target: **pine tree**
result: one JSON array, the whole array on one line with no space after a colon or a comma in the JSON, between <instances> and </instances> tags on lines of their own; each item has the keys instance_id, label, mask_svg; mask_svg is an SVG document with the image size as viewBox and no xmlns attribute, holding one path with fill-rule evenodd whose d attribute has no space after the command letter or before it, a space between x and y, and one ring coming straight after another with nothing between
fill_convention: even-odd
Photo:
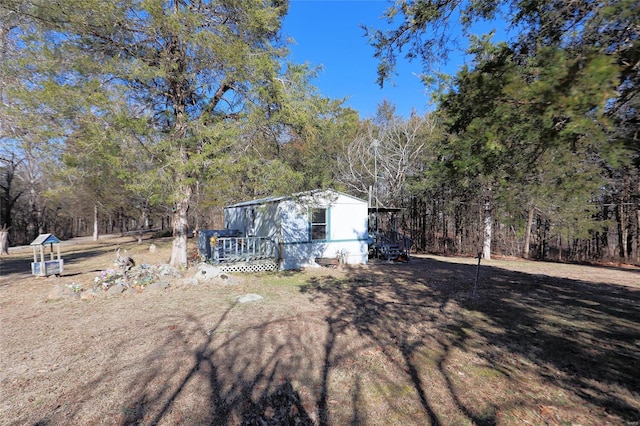
<instances>
[{"instance_id":1,"label":"pine tree","mask_svg":"<svg viewBox=\"0 0 640 426\"><path fill-rule=\"evenodd\" d=\"M173 1L151 0L147 1L65 0L59 2L2 0L2 9L23 16L30 23L20 28L24 44L22 61L30 72L22 99L31 99L31 110L51 111L51 115L42 119L40 138L52 142L65 141L70 134L85 134L82 124L93 117L107 129L112 128L135 139L153 160L155 167L131 174L131 179L148 179L154 171L155 190L162 188L173 207L174 242L171 264L185 267L189 211L194 183L206 164L224 165L220 158L233 152L250 119L269 110L278 100L273 98L286 49L279 37L281 21L287 10L287 4L279 1ZM110 115L110 105L115 102L128 106L127 120L122 114ZM105 138L94 138L96 144Z\"/></svg>"}]
</instances>

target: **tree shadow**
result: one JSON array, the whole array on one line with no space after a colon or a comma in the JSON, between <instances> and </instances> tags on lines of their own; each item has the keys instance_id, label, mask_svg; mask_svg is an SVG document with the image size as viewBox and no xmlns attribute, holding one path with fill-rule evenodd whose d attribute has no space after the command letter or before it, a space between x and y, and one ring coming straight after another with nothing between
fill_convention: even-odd
<instances>
[{"instance_id":1,"label":"tree shadow","mask_svg":"<svg viewBox=\"0 0 640 426\"><path fill-rule=\"evenodd\" d=\"M18 257L0 258L0 277L6 278L13 274L31 275L31 264L33 261L33 255L30 253L26 253ZM65 267L78 263L87 258L104 255L105 250L90 250L90 251L67 253L68 254L63 253L61 256ZM63 271L62 276L72 275ZM49 257L47 253L44 260L49 260Z\"/></svg>"},{"instance_id":2,"label":"tree shadow","mask_svg":"<svg viewBox=\"0 0 640 426\"><path fill-rule=\"evenodd\" d=\"M82 246L74 246L68 247L61 251L61 257L64 263L64 270L61 276L74 276L83 273L100 271L93 269L94 270L75 271L71 272L67 270L81 263L85 260L101 256L114 251L123 245L118 243L101 243L101 247L88 250ZM9 276L17 274L27 276L31 275L31 264L33 261L33 253L30 251L25 251L9 257L0 257L0 278L8 278ZM49 260L50 256L49 251L45 255L45 260ZM115 260L115 253L113 258Z\"/></svg>"},{"instance_id":3,"label":"tree shadow","mask_svg":"<svg viewBox=\"0 0 640 426\"><path fill-rule=\"evenodd\" d=\"M127 398L120 403L120 412L116 416L116 425L154 424L271 425L317 425L317 408L306 390L304 399L300 393L301 377L309 376L308 380L314 382L312 371L318 371L316 363L303 354L315 353L314 342L296 334L288 335L284 332L295 318L286 318L270 321L253 323L232 332L225 329L225 320L240 305L234 304L220 315L215 324L209 326L207 319L191 316L183 319L181 327L171 327L165 339L147 354L132 377L130 365L105 366L102 373L76 390L75 394L82 396L77 403L78 408L90 403L96 388L102 387L113 377L128 377ZM169 358L172 351L180 347L185 348L179 359ZM192 410L184 409L189 398L194 398ZM79 412L67 413L67 420L80 417ZM137 342L123 341L120 346L135 346ZM197 344L193 346L186 344L195 337Z\"/></svg>"},{"instance_id":4,"label":"tree shadow","mask_svg":"<svg viewBox=\"0 0 640 426\"><path fill-rule=\"evenodd\" d=\"M291 382L287 380L276 388L273 392L267 395L262 395L257 402L249 404L249 407L244 410L242 422L243 425L254 425L258 426L269 425L312 425L313 423L308 414L303 407L301 398L298 392L294 390Z\"/></svg>"},{"instance_id":5,"label":"tree shadow","mask_svg":"<svg viewBox=\"0 0 640 426\"><path fill-rule=\"evenodd\" d=\"M114 377L127 383L115 424L316 425L345 424L369 424L370 395L378 393L398 419L386 419L390 424L409 417L417 424L453 424L458 418L446 418L441 405L444 398L460 412L465 424L488 425L500 423L500 412L512 407L541 404L529 394L509 394L501 401L471 398L465 386L478 387L478 393L490 385L495 373L516 388L523 385L523 378L535 377L568 393L588 405L604 408L623 423L640 420L639 406L627 397L640 391L639 348L637 343L640 332L639 294L638 289L513 272L483 265L476 299L472 295L477 267L427 259L413 259L410 265L387 263L368 268L347 269L345 275L320 275L307 279L301 290L319 309L272 318L258 315L259 305L232 305L214 314L178 318L171 313L163 314L150 329L159 336L154 347L147 348L137 366L119 364L117 351L113 353L113 363L102 365L94 378L73 390L77 409L91 404L99 389L105 389ZM475 382L462 382L451 362L462 353L476 360L472 367L489 373ZM375 352L385 363L384 368L363 368L363 364L355 364L367 352ZM400 399L409 393L419 412L408 414ZM123 340L118 347L136 348L137 341ZM81 417L77 412L67 412L64 419L70 422ZM339 385L350 389L340 392L341 401L336 401ZM354 374L336 378L348 368ZM53 415L41 424L61 420ZM402 373L401 382L391 368ZM180 325L167 328L164 323Z\"/></svg>"},{"instance_id":6,"label":"tree shadow","mask_svg":"<svg viewBox=\"0 0 640 426\"><path fill-rule=\"evenodd\" d=\"M413 259L411 268L395 264L380 264L368 273L353 271L346 280L332 277L315 277L301 290L326 301L332 311L331 319L345 329L351 329L376 343L392 362L405 370L424 413L431 424L441 424L442 417L425 381L434 374L425 371L425 357L437 372L437 377L448 390L449 398L470 422L480 425L496 424L499 408L487 400L482 408L474 407L467 396L461 397L461 383L447 366L449 358L457 351L479 357L482 367L508 378L524 374L533 375L626 422L640 421L640 406L631 402L640 389L640 349L637 343L640 332L640 290L628 287L534 275L483 266L477 299L472 296L477 267L426 259Z\"/></svg>"}]
</instances>

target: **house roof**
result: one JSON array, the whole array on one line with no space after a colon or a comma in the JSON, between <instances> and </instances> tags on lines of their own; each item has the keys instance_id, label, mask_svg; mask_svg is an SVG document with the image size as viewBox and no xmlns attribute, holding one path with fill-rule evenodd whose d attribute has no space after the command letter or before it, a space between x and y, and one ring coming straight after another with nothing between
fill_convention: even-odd
<instances>
[{"instance_id":1,"label":"house roof","mask_svg":"<svg viewBox=\"0 0 640 426\"><path fill-rule=\"evenodd\" d=\"M291 198L291 196L274 196L272 197L268 197L252 200L237 203L230 205L224 207L226 208L230 208L247 206L254 205L264 204L277 202L285 200Z\"/></svg>"},{"instance_id":2,"label":"house roof","mask_svg":"<svg viewBox=\"0 0 640 426\"><path fill-rule=\"evenodd\" d=\"M247 201L241 202L226 206L225 208L232 208L249 206L254 205L258 205L272 203L276 203L281 201L288 200L305 196L313 195L325 192L329 192L345 196L351 198L360 202L366 203L366 201L345 193L331 189L322 190L322 189L313 190L297 193L291 195L285 196L276 196L263 198Z\"/></svg>"}]
</instances>

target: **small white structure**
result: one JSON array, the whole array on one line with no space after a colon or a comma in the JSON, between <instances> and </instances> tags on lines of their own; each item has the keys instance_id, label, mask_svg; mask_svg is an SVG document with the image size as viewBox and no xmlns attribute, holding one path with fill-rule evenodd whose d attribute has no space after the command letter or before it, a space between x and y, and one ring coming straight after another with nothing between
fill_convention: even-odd
<instances>
[{"instance_id":1,"label":"small white structure","mask_svg":"<svg viewBox=\"0 0 640 426\"><path fill-rule=\"evenodd\" d=\"M60 256L60 240L52 234L41 234L30 244L33 248L34 261L31 263L32 275L38 276L59 275L63 272L63 260ZM45 246L50 245L50 260L45 260ZM54 256L54 243L57 248L57 260ZM38 261L38 253L39 257L40 261Z\"/></svg>"},{"instance_id":2,"label":"small white structure","mask_svg":"<svg viewBox=\"0 0 640 426\"><path fill-rule=\"evenodd\" d=\"M225 207L224 212L225 228L236 230L246 237L272 238L277 243L276 254L281 269L286 270L318 265L318 261L332 260L346 264L366 264L368 260L368 206L366 201L354 197L334 190L316 190L283 197L273 197L238 203Z\"/></svg>"}]
</instances>

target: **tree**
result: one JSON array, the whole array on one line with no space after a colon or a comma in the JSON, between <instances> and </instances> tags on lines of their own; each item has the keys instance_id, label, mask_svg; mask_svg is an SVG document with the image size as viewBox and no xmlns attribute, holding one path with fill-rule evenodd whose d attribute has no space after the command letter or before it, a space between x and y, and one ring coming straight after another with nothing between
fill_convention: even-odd
<instances>
[{"instance_id":1,"label":"tree","mask_svg":"<svg viewBox=\"0 0 640 426\"><path fill-rule=\"evenodd\" d=\"M5 254L9 255L8 248L9 247L8 240L8 228L6 224L1 227L0 229L0 255Z\"/></svg>"},{"instance_id":2,"label":"tree","mask_svg":"<svg viewBox=\"0 0 640 426\"><path fill-rule=\"evenodd\" d=\"M16 189L15 180L17 171L23 160L16 158L16 154L12 152L5 156L0 156L0 184L0 212L0 224L10 227L12 226L12 212L17 201L24 192Z\"/></svg>"},{"instance_id":3,"label":"tree","mask_svg":"<svg viewBox=\"0 0 640 426\"><path fill-rule=\"evenodd\" d=\"M370 121L365 121L356 137L350 142L345 151L339 158L338 166L340 182L352 191L364 197L370 195L373 205L400 205L403 195L407 190L407 180L418 174L424 159L423 155L429 143L434 137L436 126L434 118L430 116L421 117L414 115L407 119L396 116L394 106L387 102L379 104L377 115Z\"/></svg>"},{"instance_id":4,"label":"tree","mask_svg":"<svg viewBox=\"0 0 640 426\"><path fill-rule=\"evenodd\" d=\"M3 8L27 16L39 25L35 30L23 29L27 46L23 53L36 52L47 57L47 61L29 64L38 81L27 88L30 92L43 93L42 102L59 112L71 106L81 93L90 91L107 99L123 99L133 113L132 120L124 125L131 134L140 136L140 124L147 123L140 141L157 164L155 182L162 182L173 209L174 243L171 260L172 265L183 266L187 264L186 243L193 185L206 162L232 153L249 120L269 110L277 100L272 96L280 83L278 79L286 51L278 35L282 18L286 13L288 4L278 1L214 2L153 0L145 2L129 1L115 2L102 0L82 1L69 0L58 2L54 9L45 1L20 2L4 0ZM77 128L75 117L95 115L109 122L102 102L90 107L84 102L65 118L64 127ZM60 105L63 100L49 96L52 91L66 91L70 104Z\"/></svg>"},{"instance_id":5,"label":"tree","mask_svg":"<svg viewBox=\"0 0 640 426\"><path fill-rule=\"evenodd\" d=\"M7 88L16 82L16 69L8 65L18 56L12 31L21 23L20 15L12 11L4 9L0 7L0 105L3 105L0 109L0 140L7 145L12 146L8 142L17 129L12 116L7 113L7 109L10 104L7 92Z\"/></svg>"},{"instance_id":6,"label":"tree","mask_svg":"<svg viewBox=\"0 0 640 426\"><path fill-rule=\"evenodd\" d=\"M407 58L421 60L425 66L425 82L433 81L432 64L440 64L451 51L451 29L457 25L451 16L459 16L464 36L469 37L475 68L464 68L456 77L440 106L448 118L450 130L455 136L450 139L452 149L444 149L445 162L460 184L473 182L472 176L484 176L484 182L474 190L483 192L485 219L485 254L490 232L490 201L500 195L507 177L511 186L519 179L522 184L528 181L522 170L534 171L538 161L547 151L577 152L605 162L630 158L627 148L633 143L616 143L607 116L614 116L632 128L637 125L629 114L637 90L638 74L637 60L639 27L638 3L625 0L609 0L582 2L543 0L532 2L446 0L442 2L424 1L403 1L394 3L385 13L392 27L385 31L366 28L379 62L378 73L380 85L392 77L398 55L403 51ZM520 37L498 47L490 43L490 37L474 37L468 29L475 23L500 17L521 30ZM575 164L584 164L580 158Z\"/></svg>"},{"instance_id":7,"label":"tree","mask_svg":"<svg viewBox=\"0 0 640 426\"><path fill-rule=\"evenodd\" d=\"M605 118L605 104L609 94L614 93L617 69L606 56L590 55L576 58L566 54L565 50L552 48L540 50L537 55L523 63L514 51L505 44L493 45L486 40L477 40L471 51L476 57L475 68L464 67L453 80L454 87L441 97L439 109L451 136L441 148L442 166L448 181L477 194L483 206L484 222L483 254L488 258L490 254L496 200L511 191L529 186L549 163L541 164L540 159L551 150L563 161L569 154L574 162L551 161L560 173L572 173L573 167L581 168L592 155L604 155L607 150L607 122ZM569 190L568 183L559 180L544 188L560 198L563 190ZM585 200L592 198L592 187L585 186Z\"/></svg>"},{"instance_id":8,"label":"tree","mask_svg":"<svg viewBox=\"0 0 640 426\"><path fill-rule=\"evenodd\" d=\"M638 40L640 33L640 6L635 0L597 0L574 2L559 0L539 0L524 2L517 0L427 0L421 1L404 0L393 3L384 13L389 25L385 30L368 27L364 28L375 51L375 56L378 60L378 80L381 85L393 76L398 56L402 54L409 60L419 60L425 65L425 76L433 75L433 69L448 59L449 55L460 48L467 50L462 38L472 39L476 37L471 29L473 25L482 22L489 23L488 28L495 27L494 19L517 29L518 38L510 41L510 45L522 56L533 56L538 49L544 46L564 47L572 50L575 55L597 47L601 52L613 56L621 66L621 83L629 79L637 81L638 72L637 65ZM625 93L637 92L630 87L621 87ZM626 99L622 92L620 99Z\"/></svg>"},{"instance_id":9,"label":"tree","mask_svg":"<svg viewBox=\"0 0 640 426\"><path fill-rule=\"evenodd\" d=\"M16 174L23 160L19 154L19 150L10 140L16 129L11 115L6 112L9 101L7 95L7 87L16 80L13 71L7 64L15 57L16 51L11 34L12 30L19 24L19 17L16 13L0 9L0 132L0 142L4 148L0 153L0 226L3 226L4 243L8 244L8 238L7 229L12 227L12 216L15 204L23 194L23 190L16 188Z\"/></svg>"}]
</instances>

